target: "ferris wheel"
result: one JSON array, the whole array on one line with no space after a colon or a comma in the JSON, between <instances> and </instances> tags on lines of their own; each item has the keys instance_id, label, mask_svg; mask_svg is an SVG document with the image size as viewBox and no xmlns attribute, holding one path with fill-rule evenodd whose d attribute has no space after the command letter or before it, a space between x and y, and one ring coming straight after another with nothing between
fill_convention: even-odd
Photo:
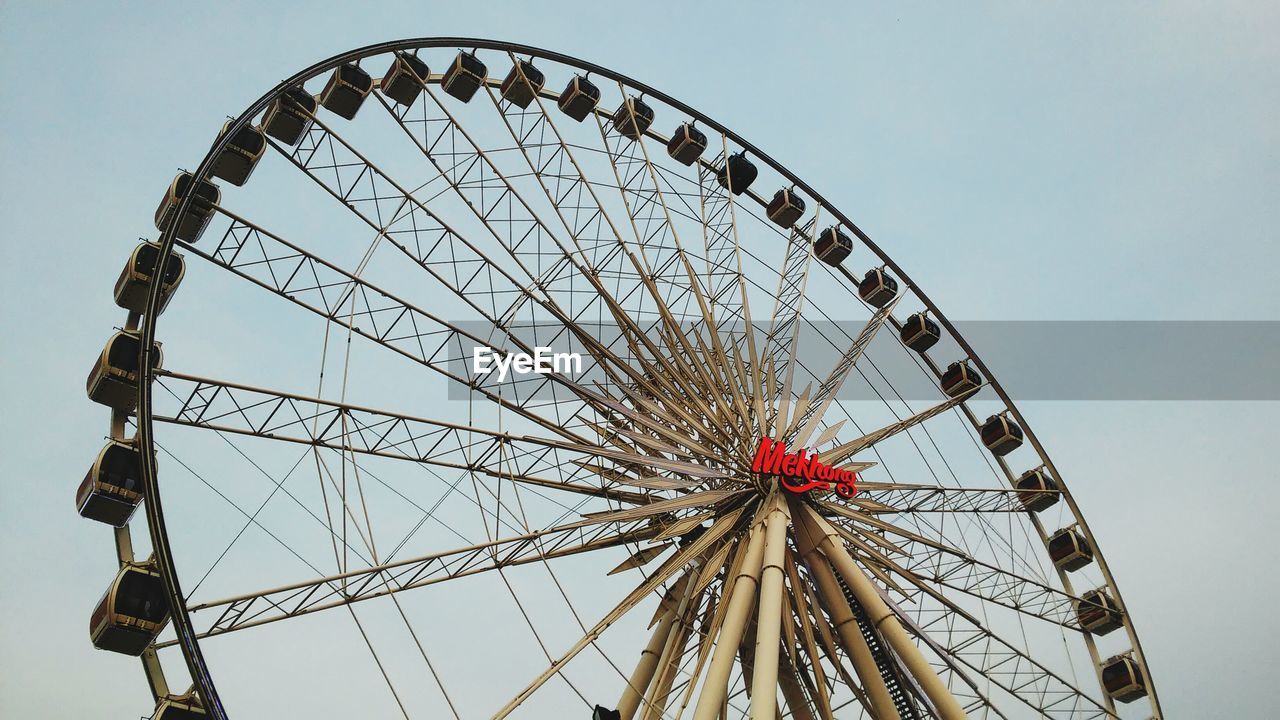
<instances>
[{"instance_id":1,"label":"ferris wheel","mask_svg":"<svg viewBox=\"0 0 1280 720\"><path fill-rule=\"evenodd\" d=\"M986 365L909 276L837 207L757 147L691 107L621 74L554 52L502 42L442 37L385 43L334 56L287 79L223 127L200 165L173 178L155 215L156 237L136 245L114 289L127 322L109 339L86 384L91 399L112 409L110 435L76 494L79 514L113 527L119 570L89 620L95 647L141 658L158 719L325 715L358 700L363 716L632 719L1162 717L1132 620L1100 550L1062 477Z\"/></svg>"}]
</instances>

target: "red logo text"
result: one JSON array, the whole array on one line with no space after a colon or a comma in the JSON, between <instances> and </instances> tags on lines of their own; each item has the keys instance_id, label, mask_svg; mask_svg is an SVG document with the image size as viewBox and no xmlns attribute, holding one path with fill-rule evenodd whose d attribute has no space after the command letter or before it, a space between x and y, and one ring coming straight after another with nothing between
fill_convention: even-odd
<instances>
[{"instance_id":1,"label":"red logo text","mask_svg":"<svg viewBox=\"0 0 1280 720\"><path fill-rule=\"evenodd\" d=\"M788 453L786 443L775 442L768 438L762 438L753 462L752 472L778 476L783 488L797 494L817 490L828 490L834 488L837 494L846 498L852 497L857 491L856 486L857 476L855 472L834 467L819 461L817 454L810 454L803 448L795 453Z\"/></svg>"}]
</instances>

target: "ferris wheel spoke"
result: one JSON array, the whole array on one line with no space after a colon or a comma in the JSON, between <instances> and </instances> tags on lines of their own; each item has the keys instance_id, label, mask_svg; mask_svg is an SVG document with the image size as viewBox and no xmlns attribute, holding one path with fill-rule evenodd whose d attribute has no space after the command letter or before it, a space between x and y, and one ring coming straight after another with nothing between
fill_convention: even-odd
<instances>
[{"instance_id":1,"label":"ferris wheel spoke","mask_svg":"<svg viewBox=\"0 0 1280 720\"><path fill-rule=\"evenodd\" d=\"M551 678L559 674L568 663L584 649L592 644L609 628L659 587L700 558L718 541L734 529L743 511L740 509L719 517L708 529L666 561L607 614L580 639L495 714L492 720L500 720L508 716Z\"/></svg>"},{"instance_id":2,"label":"ferris wheel spoke","mask_svg":"<svg viewBox=\"0 0 1280 720\"><path fill-rule=\"evenodd\" d=\"M210 637L333 608L491 571L617 547L654 538L662 528L642 520L586 526L560 526L465 547L382 564L276 588L191 605L188 609L194 615L216 610L217 616L199 637Z\"/></svg>"},{"instance_id":3,"label":"ferris wheel spoke","mask_svg":"<svg viewBox=\"0 0 1280 720\"><path fill-rule=\"evenodd\" d=\"M916 583L920 581L935 582L988 602L1004 606L1033 617L1079 631L1079 626L1072 609L1079 598L1040 582L978 559L963 551L892 524L879 521L833 503L823 503L822 508L837 517L829 518L847 541L859 544L868 558ZM900 565L892 559L868 546L859 537L871 539L874 535L862 525L902 538L895 545L900 553L909 559L906 565Z\"/></svg>"},{"instance_id":4,"label":"ferris wheel spoke","mask_svg":"<svg viewBox=\"0 0 1280 720\"><path fill-rule=\"evenodd\" d=\"M157 381L181 399L181 406L169 415L157 414L156 419L160 421L370 455L413 461L425 465L468 471L543 487L633 503L649 503L649 496L608 487L596 487L552 480L569 458L556 455L548 458L544 449L649 468L650 472L683 474L695 478L722 477L721 473L692 463L553 439L511 434L271 390L163 371ZM619 472L612 479L625 478Z\"/></svg>"},{"instance_id":5,"label":"ferris wheel spoke","mask_svg":"<svg viewBox=\"0 0 1280 720\"><path fill-rule=\"evenodd\" d=\"M959 513L1026 513L1023 496L1030 498L1042 494L1051 494L1057 492L1048 490L1022 491L1005 488L979 488L868 482L862 480L859 484L859 494L848 501L865 513L876 514Z\"/></svg>"},{"instance_id":6,"label":"ferris wheel spoke","mask_svg":"<svg viewBox=\"0 0 1280 720\"><path fill-rule=\"evenodd\" d=\"M775 377L784 378L782 385L789 389L792 385L795 359L802 325L799 321L803 310L809 269L812 258L812 236L821 216L820 206L813 217L803 225L794 226L790 232L775 298L775 304L770 318L763 357L773 363Z\"/></svg>"},{"instance_id":7,"label":"ferris wheel spoke","mask_svg":"<svg viewBox=\"0 0 1280 720\"><path fill-rule=\"evenodd\" d=\"M828 409L842 387L854 367L862 357L877 333L905 293L900 293L884 307L877 310L838 360L827 377L818 387L808 409L793 426L793 431L797 433L792 440L798 445L804 445L823 420Z\"/></svg>"}]
</instances>

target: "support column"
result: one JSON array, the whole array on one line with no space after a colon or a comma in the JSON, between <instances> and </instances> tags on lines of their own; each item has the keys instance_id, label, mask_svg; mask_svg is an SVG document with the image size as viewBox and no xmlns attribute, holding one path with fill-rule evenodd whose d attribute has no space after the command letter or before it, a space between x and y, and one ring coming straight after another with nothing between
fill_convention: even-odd
<instances>
[{"instance_id":1,"label":"support column","mask_svg":"<svg viewBox=\"0 0 1280 720\"><path fill-rule=\"evenodd\" d=\"M674 623L670 629L657 664L655 678L647 692L645 702L646 706L643 716L646 720L660 720L665 715L664 708L679 666L682 650L687 642L692 630L692 624L686 621L685 617L694 595L697 565L690 573L690 580L683 589L680 602L676 609Z\"/></svg>"},{"instance_id":2,"label":"support column","mask_svg":"<svg viewBox=\"0 0 1280 720\"><path fill-rule=\"evenodd\" d=\"M765 523L765 541L761 574L754 659L754 669L752 674L750 716L751 720L775 720L777 708L778 667L783 595L783 584L787 529L790 523L789 513L780 495L775 490Z\"/></svg>"},{"instance_id":3,"label":"support column","mask_svg":"<svg viewBox=\"0 0 1280 720\"><path fill-rule=\"evenodd\" d=\"M934 706L942 720L967 720L967 715L900 624L892 611L882 599L874 586L845 549L835 529L808 506L802 506L802 521L810 526L819 548L845 580L852 593L886 641L893 649Z\"/></svg>"},{"instance_id":4,"label":"support column","mask_svg":"<svg viewBox=\"0 0 1280 720\"><path fill-rule=\"evenodd\" d=\"M797 523L797 539L820 596L830 614L838 636L870 701L876 720L899 720L900 716L870 650L860 632L858 625L831 567L826 558L819 550L809 526Z\"/></svg>"},{"instance_id":5,"label":"support column","mask_svg":"<svg viewBox=\"0 0 1280 720\"><path fill-rule=\"evenodd\" d=\"M739 572L730 589L725 616L692 720L716 720L725 704L730 673L755 596L763 555L765 530L756 524L751 531L747 549Z\"/></svg>"},{"instance_id":6,"label":"support column","mask_svg":"<svg viewBox=\"0 0 1280 720\"><path fill-rule=\"evenodd\" d=\"M677 607L670 607L661 617L648 644L642 652L636 667L618 703L617 709L622 720L633 720L641 699L652 680L659 658L677 614ZM691 583L692 579L687 575L685 583Z\"/></svg>"}]
</instances>

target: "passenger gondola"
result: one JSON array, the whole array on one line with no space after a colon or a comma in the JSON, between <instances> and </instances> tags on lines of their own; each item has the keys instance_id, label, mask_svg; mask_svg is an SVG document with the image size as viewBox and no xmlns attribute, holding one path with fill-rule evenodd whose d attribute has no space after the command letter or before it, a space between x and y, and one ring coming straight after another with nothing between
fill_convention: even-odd
<instances>
[{"instance_id":1,"label":"passenger gondola","mask_svg":"<svg viewBox=\"0 0 1280 720\"><path fill-rule=\"evenodd\" d=\"M461 50L445 73L441 83L442 88L446 93L463 102L469 102L487 78L487 67L473 54Z\"/></svg>"},{"instance_id":2,"label":"passenger gondola","mask_svg":"<svg viewBox=\"0 0 1280 720\"><path fill-rule=\"evenodd\" d=\"M581 122L596 108L600 98L600 90L584 76L574 76L559 97L557 104L560 110L565 114L576 121Z\"/></svg>"},{"instance_id":3,"label":"passenger gondola","mask_svg":"<svg viewBox=\"0 0 1280 720\"><path fill-rule=\"evenodd\" d=\"M545 75L528 60L518 60L506 77L500 87L502 97L520 108L528 108L545 84Z\"/></svg>"},{"instance_id":4,"label":"passenger gondola","mask_svg":"<svg viewBox=\"0 0 1280 720\"><path fill-rule=\"evenodd\" d=\"M1021 446L1024 436L1020 427L1004 413L990 416L982 425L980 434L983 444L995 455L1004 456Z\"/></svg>"},{"instance_id":5,"label":"passenger gondola","mask_svg":"<svg viewBox=\"0 0 1280 720\"><path fill-rule=\"evenodd\" d=\"M345 119L350 120L354 118L374 85L371 76L356 64L347 63L335 69L319 97L320 104L330 111Z\"/></svg>"},{"instance_id":6,"label":"passenger gondola","mask_svg":"<svg viewBox=\"0 0 1280 720\"><path fill-rule=\"evenodd\" d=\"M380 89L383 94L394 102L404 106L412 105L425 87L430 75L428 65L415 55L409 52L397 51L393 62L380 82Z\"/></svg>"},{"instance_id":7,"label":"passenger gondola","mask_svg":"<svg viewBox=\"0 0 1280 720\"><path fill-rule=\"evenodd\" d=\"M110 338L88 376L86 387L88 396L93 401L123 412L132 411L136 406L136 397L139 375L140 337L135 331L119 331ZM161 343L155 343L151 357L153 368L158 369L162 363Z\"/></svg>"},{"instance_id":8,"label":"passenger gondola","mask_svg":"<svg viewBox=\"0 0 1280 720\"><path fill-rule=\"evenodd\" d=\"M220 201L220 192L216 185L205 181L194 182L194 177L186 171L179 173L169 187L155 213L155 228L163 232L174 219L184 199L191 193L193 197L186 213L178 221L176 235L179 239L189 242L196 242L207 225L213 213L213 206Z\"/></svg>"},{"instance_id":9,"label":"passenger gondola","mask_svg":"<svg viewBox=\"0 0 1280 720\"><path fill-rule=\"evenodd\" d=\"M1104 588L1100 588L1084 593L1075 604L1076 615L1081 627L1090 633L1096 635L1105 635L1123 626L1123 618L1118 606Z\"/></svg>"},{"instance_id":10,"label":"passenger gondola","mask_svg":"<svg viewBox=\"0 0 1280 720\"><path fill-rule=\"evenodd\" d=\"M204 720L207 716L199 697L193 692L182 695L167 695L159 699L150 720Z\"/></svg>"},{"instance_id":11,"label":"passenger gondola","mask_svg":"<svg viewBox=\"0 0 1280 720\"><path fill-rule=\"evenodd\" d=\"M284 144L290 146L296 145L311 126L317 106L315 98L299 86L285 90L272 101L263 117L261 127L264 132Z\"/></svg>"},{"instance_id":12,"label":"passenger gondola","mask_svg":"<svg viewBox=\"0 0 1280 720\"><path fill-rule=\"evenodd\" d=\"M981 386L983 379L981 375L965 361L958 361L950 364L943 374L941 381L942 390L947 395L952 398L961 396Z\"/></svg>"},{"instance_id":13,"label":"passenger gondola","mask_svg":"<svg viewBox=\"0 0 1280 720\"><path fill-rule=\"evenodd\" d=\"M1019 500L1025 509L1034 512L1040 512L1056 504L1060 496L1056 484L1045 468L1041 467L1025 472L1014 482L1014 486L1018 493Z\"/></svg>"},{"instance_id":14,"label":"passenger gondola","mask_svg":"<svg viewBox=\"0 0 1280 720\"><path fill-rule=\"evenodd\" d=\"M777 191L767 207L767 215L770 221L783 228L790 228L803 216L805 205L803 199L796 194L793 189L785 188Z\"/></svg>"},{"instance_id":15,"label":"passenger gondola","mask_svg":"<svg viewBox=\"0 0 1280 720\"><path fill-rule=\"evenodd\" d=\"M859 296L867 303L878 308L882 308L889 304L897 294L899 286L895 278L889 275L884 268L874 268L866 273L863 279L858 286Z\"/></svg>"},{"instance_id":16,"label":"passenger gondola","mask_svg":"<svg viewBox=\"0 0 1280 720\"><path fill-rule=\"evenodd\" d=\"M1109 659L1103 663L1102 674L1103 685L1110 697L1121 702L1128 703L1146 696L1147 690L1138 664L1133 658L1126 655L1121 655Z\"/></svg>"},{"instance_id":17,"label":"passenger gondola","mask_svg":"<svg viewBox=\"0 0 1280 720\"><path fill-rule=\"evenodd\" d=\"M243 186L265 152L267 145L265 136L257 129L247 124L234 134L215 160L211 168L212 174L237 186ZM226 135L231 125L231 121L227 121L221 130L220 137Z\"/></svg>"},{"instance_id":18,"label":"passenger gondola","mask_svg":"<svg viewBox=\"0 0 1280 720\"><path fill-rule=\"evenodd\" d=\"M134 444L112 439L100 452L79 486L76 496L77 508L80 516L121 528L127 523L142 500L141 457Z\"/></svg>"},{"instance_id":19,"label":"passenger gondola","mask_svg":"<svg viewBox=\"0 0 1280 720\"><path fill-rule=\"evenodd\" d=\"M707 147L707 135L691 123L683 123L673 133L667 145L668 152L671 157L682 164L688 166L692 165L701 155Z\"/></svg>"},{"instance_id":20,"label":"passenger gondola","mask_svg":"<svg viewBox=\"0 0 1280 720\"><path fill-rule=\"evenodd\" d=\"M903 323L900 330L900 338L907 347L919 353L923 353L935 345L941 339L941 327L924 313L920 312L909 316Z\"/></svg>"},{"instance_id":21,"label":"passenger gondola","mask_svg":"<svg viewBox=\"0 0 1280 720\"><path fill-rule=\"evenodd\" d=\"M837 266L851 254L853 247L852 240L835 226L823 230L814 242L814 256L826 263L833 266Z\"/></svg>"},{"instance_id":22,"label":"passenger gondola","mask_svg":"<svg viewBox=\"0 0 1280 720\"><path fill-rule=\"evenodd\" d=\"M730 191L735 195L742 195L758 177L758 168L741 152L731 154L717 172L717 180L720 186Z\"/></svg>"},{"instance_id":23,"label":"passenger gondola","mask_svg":"<svg viewBox=\"0 0 1280 720\"><path fill-rule=\"evenodd\" d=\"M592 720L621 720L621 713L617 710L612 710L596 704L592 714Z\"/></svg>"},{"instance_id":24,"label":"passenger gondola","mask_svg":"<svg viewBox=\"0 0 1280 720\"><path fill-rule=\"evenodd\" d=\"M90 633L93 644L97 648L134 656L141 655L160 633L168 619L169 611L165 590L161 577L151 562L124 564L90 618Z\"/></svg>"},{"instance_id":25,"label":"passenger gondola","mask_svg":"<svg viewBox=\"0 0 1280 720\"><path fill-rule=\"evenodd\" d=\"M1093 560L1093 552L1088 542L1080 532L1073 528L1064 528L1054 533L1049 540L1049 554L1056 567L1064 571L1074 571L1087 565Z\"/></svg>"},{"instance_id":26,"label":"passenger gondola","mask_svg":"<svg viewBox=\"0 0 1280 720\"><path fill-rule=\"evenodd\" d=\"M115 285L114 292L115 301L118 306L136 313L143 313L154 275L160 252L160 245L144 242L135 248ZM165 265L165 270L161 278L158 312L162 312L185 274L185 262L181 255L172 252Z\"/></svg>"},{"instance_id":27,"label":"passenger gondola","mask_svg":"<svg viewBox=\"0 0 1280 720\"><path fill-rule=\"evenodd\" d=\"M613 126L619 133L633 140L639 140L652 124L655 116L654 110L640 98L632 96L626 98L614 113L613 120Z\"/></svg>"}]
</instances>

